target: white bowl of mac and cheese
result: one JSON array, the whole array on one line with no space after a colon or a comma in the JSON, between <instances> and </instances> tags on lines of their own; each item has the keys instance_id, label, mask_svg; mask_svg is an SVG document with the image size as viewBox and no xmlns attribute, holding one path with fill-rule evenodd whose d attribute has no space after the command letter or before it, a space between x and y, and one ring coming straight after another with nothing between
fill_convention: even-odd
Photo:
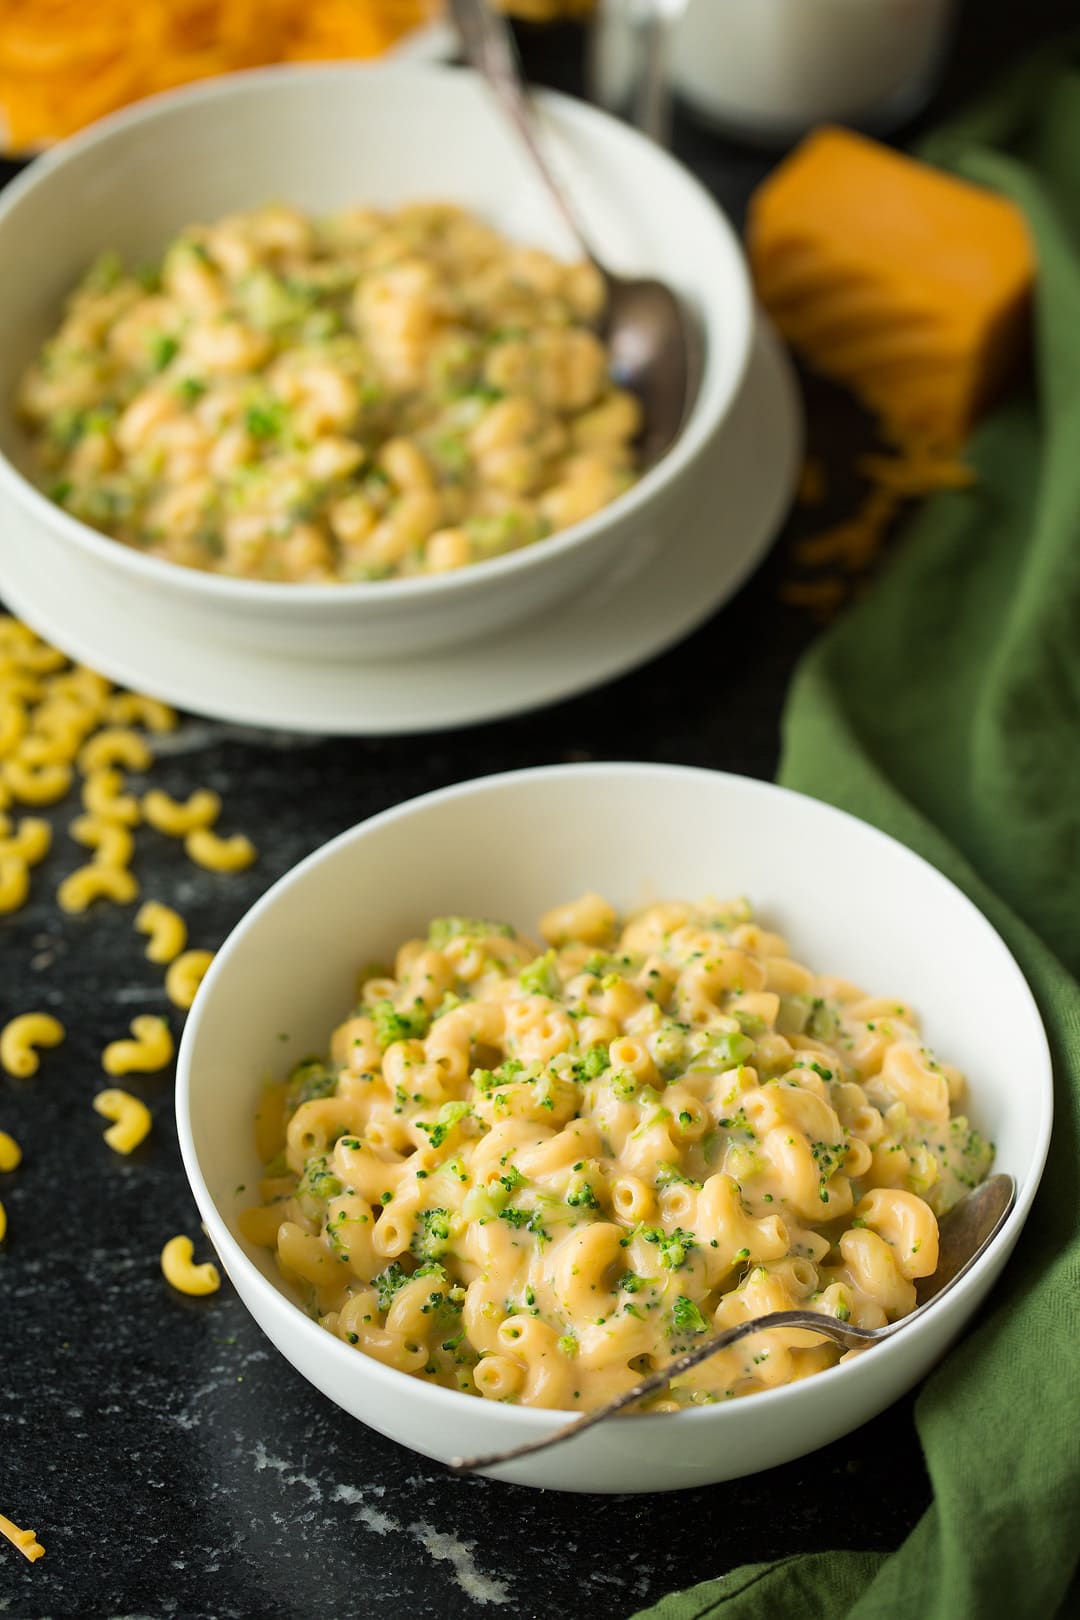
<instances>
[{"instance_id":1,"label":"white bowl of mac and cheese","mask_svg":"<svg viewBox=\"0 0 1080 1620\"><path fill-rule=\"evenodd\" d=\"M950 1295L885 1344L849 1357L808 1332L761 1333L667 1384L645 1409L497 1472L514 1483L584 1491L675 1489L768 1468L840 1437L888 1405L932 1367L991 1288L1019 1234L1042 1171L1051 1120L1051 1069L1038 1013L1018 967L988 923L951 883L901 845L830 807L757 781L660 765L593 765L522 772L447 789L372 818L309 858L270 891L228 939L197 997L180 1052L177 1111L185 1165L211 1241L245 1303L284 1356L350 1415L440 1461L515 1446L604 1403L710 1331L792 1306L872 1327L904 1317L936 1262L938 1218L995 1167L1017 1178L1018 1202L999 1238Z\"/></svg>"},{"instance_id":2,"label":"white bowl of mac and cheese","mask_svg":"<svg viewBox=\"0 0 1080 1620\"><path fill-rule=\"evenodd\" d=\"M605 350L594 331L603 297L598 276L582 264L484 88L463 71L404 66L268 69L179 91L118 114L39 160L0 200L0 289L8 337L0 363L0 491L18 510L21 541L106 579L119 609L191 635L320 658L396 657L471 640L552 608L605 570L657 545L704 488L710 446L722 431L748 357L753 311L742 255L731 229L704 190L668 156L604 114L552 94L538 98L545 138L601 256L617 270L660 276L683 297L706 341L702 386L681 436L656 467L635 466L636 402L610 382Z\"/></svg>"}]
</instances>

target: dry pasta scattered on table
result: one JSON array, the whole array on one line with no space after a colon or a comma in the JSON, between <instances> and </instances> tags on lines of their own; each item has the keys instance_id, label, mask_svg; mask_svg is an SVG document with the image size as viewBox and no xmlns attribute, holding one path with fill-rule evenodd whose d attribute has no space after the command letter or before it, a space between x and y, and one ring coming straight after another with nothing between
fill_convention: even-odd
<instances>
[{"instance_id":1,"label":"dry pasta scattered on table","mask_svg":"<svg viewBox=\"0 0 1080 1620\"><path fill-rule=\"evenodd\" d=\"M382 213L361 206L318 221L282 205L187 228L150 269L126 269L112 253L99 258L68 302L63 321L23 380L19 400L45 492L81 520L146 554L210 572L285 582L368 581L451 570L531 544L606 507L633 482L639 403L610 380L608 352L596 331L605 299L602 279L590 263L566 264L536 248L510 243L480 219L449 205L431 202ZM124 749L88 744L95 767L130 762Z\"/></svg>"},{"instance_id":2,"label":"dry pasta scattered on table","mask_svg":"<svg viewBox=\"0 0 1080 1620\"><path fill-rule=\"evenodd\" d=\"M336 1336L390 1366L461 1391L529 1405L590 1410L627 1388L703 1334L769 1311L803 1307L871 1328L904 1315L915 1305L915 1282L936 1267L939 1216L989 1171L993 1149L960 1112L966 1082L925 1047L914 1009L793 961L784 939L753 922L748 904L659 904L625 921L594 894L542 918L543 952L498 921L445 917L399 948L391 971L365 979L356 1009L333 1033L327 1058L308 1060L262 1094L255 1143L267 1162L259 1206L240 1217L247 1238L271 1247L313 1315ZM652 1410L719 1401L799 1379L835 1363L841 1351L809 1332L776 1330L753 1336L672 1382Z\"/></svg>"},{"instance_id":3,"label":"dry pasta scattered on table","mask_svg":"<svg viewBox=\"0 0 1080 1620\"><path fill-rule=\"evenodd\" d=\"M152 736L170 731L179 723L173 709L154 698L113 688L111 681L85 666L73 664L19 620L0 613L0 914L18 910L31 895L31 871L52 849L53 827L44 817L7 814L12 804L50 805L64 798L80 778L83 812L66 824L69 838L93 852L91 863L74 868L60 883L55 896L62 911L82 914L103 899L125 905L139 896L139 882L132 869L136 829L144 822L156 833L185 839L189 857L209 870L226 874L249 866L258 853L242 833L222 837L210 831L222 808L219 795L199 788L181 802L156 787L134 792L127 773L146 776L154 767ZM133 920L136 930L148 936L145 957L165 968L162 995L183 1008L190 1007L213 953L185 950L188 930L181 915L158 900L145 901ZM10 1016L0 1029L0 1068L20 1080L34 1076L40 1068L40 1050L61 1043L65 1028L53 1015L33 1010ZM133 1019L130 1038L111 1042L102 1053L102 1067L111 1076L160 1070L173 1059L173 1039L165 1018L148 1015ZM113 1086L92 1097L93 1108L111 1122L104 1139L116 1153L130 1154L152 1130L152 1115L143 1100ZM22 1160L20 1145L0 1129L0 1174L14 1170ZM32 1533L18 1531L0 1516L0 1531L25 1538L16 1544L33 1559ZM212 1267L192 1267L193 1291L209 1291ZM171 1250L174 1277L192 1281ZM0 1202L0 1242L7 1234L7 1213Z\"/></svg>"}]
</instances>

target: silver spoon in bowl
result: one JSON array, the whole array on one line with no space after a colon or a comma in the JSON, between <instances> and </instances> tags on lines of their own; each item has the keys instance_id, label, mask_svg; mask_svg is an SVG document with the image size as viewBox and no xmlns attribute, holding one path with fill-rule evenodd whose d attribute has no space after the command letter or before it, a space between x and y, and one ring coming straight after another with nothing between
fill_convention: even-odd
<instances>
[{"instance_id":1,"label":"silver spoon in bowl","mask_svg":"<svg viewBox=\"0 0 1080 1620\"><path fill-rule=\"evenodd\" d=\"M509 23L483 0L450 0L450 9L459 32L466 57L495 94L507 118L519 134L543 184L582 253L603 277L607 295L602 335L609 349L614 380L640 399L645 422L638 446L642 469L655 465L677 438L696 396L701 372L701 341L686 311L671 289L657 279L618 277L601 264L592 251L564 193L552 174L538 142Z\"/></svg>"},{"instance_id":2,"label":"silver spoon in bowl","mask_svg":"<svg viewBox=\"0 0 1080 1620\"><path fill-rule=\"evenodd\" d=\"M452 1471L463 1474L504 1464L569 1440L626 1407L662 1390L672 1379L750 1335L773 1328L809 1329L848 1350L879 1344L907 1328L967 1272L999 1232L1015 1203L1015 1181L1010 1175L998 1173L987 1179L955 1205L939 1223L939 1259L934 1273L918 1284L916 1309L885 1327L868 1329L808 1310L775 1311L742 1323L694 1346L597 1410L585 1414L543 1437L500 1452L455 1459L449 1464Z\"/></svg>"}]
</instances>

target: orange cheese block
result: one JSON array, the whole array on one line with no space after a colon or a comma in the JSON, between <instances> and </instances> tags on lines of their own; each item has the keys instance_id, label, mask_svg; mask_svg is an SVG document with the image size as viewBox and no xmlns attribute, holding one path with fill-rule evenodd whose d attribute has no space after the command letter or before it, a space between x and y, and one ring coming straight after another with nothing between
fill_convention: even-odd
<instances>
[{"instance_id":1,"label":"orange cheese block","mask_svg":"<svg viewBox=\"0 0 1080 1620\"><path fill-rule=\"evenodd\" d=\"M1011 202L843 129L826 127L809 136L757 189L749 212L748 249L760 298L784 336L814 369L851 387L897 443L954 447L964 439L974 419L1001 392L1026 348L1035 262L1024 218Z\"/></svg>"}]
</instances>

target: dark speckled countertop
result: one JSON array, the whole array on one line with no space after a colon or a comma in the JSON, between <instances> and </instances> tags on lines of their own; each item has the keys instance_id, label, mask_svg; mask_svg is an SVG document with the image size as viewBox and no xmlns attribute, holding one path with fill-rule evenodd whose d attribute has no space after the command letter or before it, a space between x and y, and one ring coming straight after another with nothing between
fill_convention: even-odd
<instances>
[{"instance_id":1,"label":"dark speckled countertop","mask_svg":"<svg viewBox=\"0 0 1080 1620\"><path fill-rule=\"evenodd\" d=\"M0 1252L0 1511L38 1530L47 1556L31 1566L0 1539L0 1616L14 1620L59 1616L218 1620L319 1620L361 1612L387 1620L552 1620L562 1615L618 1620L665 1593L742 1563L815 1548L893 1548L919 1516L930 1494L908 1401L823 1452L751 1479L667 1496L581 1498L456 1478L354 1422L307 1385L265 1340L227 1285L210 1300L182 1299L165 1285L157 1260L164 1239L198 1225L177 1152L170 1072L125 1080L153 1109L154 1133L129 1160L110 1152L89 1101L100 1086L99 1052L140 1011L164 1012L181 1029L124 911L62 917L53 899L56 883L81 857L61 835L23 911L3 921L0 937L0 1020L33 1005L60 1015L69 1037L26 1082L0 1075L0 1123L24 1145L24 1166L0 1181L11 1230ZM175 902L188 920L192 945L217 946L250 903L298 859L358 820L420 792L497 770L575 759L644 757L771 776L777 761L781 699L794 662L815 628L776 602L786 538L740 596L680 647L612 686L522 720L407 740L323 741L249 732L190 719L164 743L154 781L180 795L203 783L223 792L229 826L249 831L261 849L258 865L226 880L197 870L167 841L140 833L137 863L145 892ZM968 7L952 72L932 116L1074 7L986 3ZM679 122L678 150L736 215L767 162ZM839 395L815 386L809 393L811 442L828 457L866 429ZM525 40L534 77L576 87L578 36L568 28ZM838 512L848 497L841 479L834 487ZM60 805L52 817L60 829L72 813Z\"/></svg>"}]
</instances>

